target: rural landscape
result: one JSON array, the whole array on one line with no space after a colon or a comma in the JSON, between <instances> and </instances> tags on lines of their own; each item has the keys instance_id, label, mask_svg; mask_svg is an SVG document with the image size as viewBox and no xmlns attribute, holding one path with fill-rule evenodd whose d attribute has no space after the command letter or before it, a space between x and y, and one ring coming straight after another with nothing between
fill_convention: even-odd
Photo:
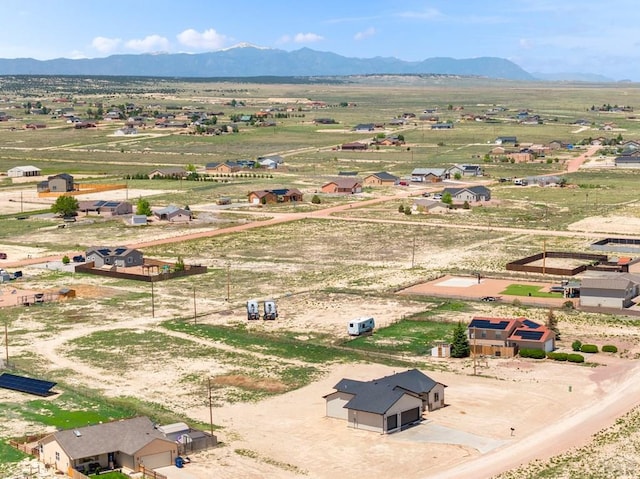
<instances>
[{"instance_id":1,"label":"rural landscape","mask_svg":"<svg viewBox=\"0 0 640 479\"><path fill-rule=\"evenodd\" d=\"M640 475L636 446L640 438L640 303L640 115L640 89L636 83L537 82L442 74L411 74L227 79L82 76L0 76L0 425L0 478L86 477L175 479L380 477L427 478L631 478Z\"/></svg>"}]
</instances>

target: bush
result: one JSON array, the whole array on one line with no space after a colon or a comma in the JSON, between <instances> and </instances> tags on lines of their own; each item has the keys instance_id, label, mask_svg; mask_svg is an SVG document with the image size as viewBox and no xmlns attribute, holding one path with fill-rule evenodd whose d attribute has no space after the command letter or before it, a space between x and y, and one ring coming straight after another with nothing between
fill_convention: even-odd
<instances>
[{"instance_id":1,"label":"bush","mask_svg":"<svg viewBox=\"0 0 640 479\"><path fill-rule=\"evenodd\" d=\"M573 353L575 354L569 354L567 355L567 359L569 362L576 363L583 363L584 361L584 356L577 354Z\"/></svg>"},{"instance_id":2,"label":"bush","mask_svg":"<svg viewBox=\"0 0 640 479\"><path fill-rule=\"evenodd\" d=\"M580 349L581 352L588 353L596 353L600 350L599 349L597 345L589 344L583 344Z\"/></svg>"},{"instance_id":3,"label":"bush","mask_svg":"<svg viewBox=\"0 0 640 479\"><path fill-rule=\"evenodd\" d=\"M559 353L550 352L546 354L548 358L557 361L567 361L568 353L558 352Z\"/></svg>"},{"instance_id":4,"label":"bush","mask_svg":"<svg viewBox=\"0 0 640 479\"><path fill-rule=\"evenodd\" d=\"M574 303L570 300L568 300L563 303L563 308L569 310L573 309L575 308Z\"/></svg>"},{"instance_id":5,"label":"bush","mask_svg":"<svg viewBox=\"0 0 640 479\"><path fill-rule=\"evenodd\" d=\"M62 263L66 265L70 263L70 259L66 254L62 259Z\"/></svg>"},{"instance_id":6,"label":"bush","mask_svg":"<svg viewBox=\"0 0 640 479\"><path fill-rule=\"evenodd\" d=\"M398 208L398 212L400 213L404 213L405 212L405 208L404 205L401 204Z\"/></svg>"},{"instance_id":7,"label":"bush","mask_svg":"<svg viewBox=\"0 0 640 479\"><path fill-rule=\"evenodd\" d=\"M605 352L615 353L619 350L618 349L615 345L605 345L602 347L602 351Z\"/></svg>"},{"instance_id":8,"label":"bush","mask_svg":"<svg viewBox=\"0 0 640 479\"><path fill-rule=\"evenodd\" d=\"M572 344L572 350L575 351L580 351L582 345L581 341L577 340L575 340Z\"/></svg>"},{"instance_id":9,"label":"bush","mask_svg":"<svg viewBox=\"0 0 640 479\"><path fill-rule=\"evenodd\" d=\"M313 204L321 204L321 200L319 196L317 194L313 196L311 202Z\"/></svg>"},{"instance_id":10,"label":"bush","mask_svg":"<svg viewBox=\"0 0 640 479\"><path fill-rule=\"evenodd\" d=\"M532 349L521 349L519 353L522 358L543 359L546 357L546 353L542 350Z\"/></svg>"}]
</instances>

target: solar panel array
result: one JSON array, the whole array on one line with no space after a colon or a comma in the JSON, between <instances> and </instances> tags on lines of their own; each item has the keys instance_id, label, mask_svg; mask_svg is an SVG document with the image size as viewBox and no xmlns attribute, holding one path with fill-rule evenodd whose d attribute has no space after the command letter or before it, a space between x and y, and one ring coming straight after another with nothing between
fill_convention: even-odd
<instances>
[{"instance_id":1,"label":"solar panel array","mask_svg":"<svg viewBox=\"0 0 640 479\"><path fill-rule=\"evenodd\" d=\"M528 319L526 319L522 321L524 325L531 329L537 329L541 326L539 324L535 322Z\"/></svg>"},{"instance_id":2,"label":"solar panel array","mask_svg":"<svg viewBox=\"0 0 640 479\"><path fill-rule=\"evenodd\" d=\"M506 329L509 324L509 321L492 322L488 320L484 319L473 319L468 327L470 328L493 329L502 330Z\"/></svg>"},{"instance_id":3,"label":"solar panel array","mask_svg":"<svg viewBox=\"0 0 640 479\"><path fill-rule=\"evenodd\" d=\"M50 391L57 383L48 381L19 376L7 373L0 374L0 387L4 388L36 395L41 396L49 396L55 393Z\"/></svg>"},{"instance_id":4,"label":"solar panel array","mask_svg":"<svg viewBox=\"0 0 640 479\"><path fill-rule=\"evenodd\" d=\"M544 332L540 331L520 330L518 330L513 334L520 337L524 340L536 340L536 341L541 339L544 333Z\"/></svg>"}]
</instances>

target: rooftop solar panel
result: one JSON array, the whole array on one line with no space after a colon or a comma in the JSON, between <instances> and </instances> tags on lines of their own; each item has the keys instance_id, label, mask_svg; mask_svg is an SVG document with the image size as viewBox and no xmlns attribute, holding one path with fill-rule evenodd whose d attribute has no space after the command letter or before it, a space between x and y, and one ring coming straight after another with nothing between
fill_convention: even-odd
<instances>
[{"instance_id":1,"label":"rooftop solar panel","mask_svg":"<svg viewBox=\"0 0 640 479\"><path fill-rule=\"evenodd\" d=\"M488 320L480 319L473 319L468 327L473 328L492 329L503 330L509 325L509 321L492 322Z\"/></svg>"},{"instance_id":2,"label":"rooftop solar panel","mask_svg":"<svg viewBox=\"0 0 640 479\"><path fill-rule=\"evenodd\" d=\"M542 337L544 333L541 331L540 331L519 330L514 333L515 335L520 337L525 340L540 340Z\"/></svg>"},{"instance_id":3,"label":"rooftop solar panel","mask_svg":"<svg viewBox=\"0 0 640 479\"><path fill-rule=\"evenodd\" d=\"M41 396L49 396L55 393L49 391L57 384L54 382L47 381L20 376L7 373L3 373L0 377L0 387L4 388L36 395Z\"/></svg>"},{"instance_id":4,"label":"rooftop solar panel","mask_svg":"<svg viewBox=\"0 0 640 479\"><path fill-rule=\"evenodd\" d=\"M539 324L533 321L526 319L522 321L524 325L531 329L537 329L541 326Z\"/></svg>"}]
</instances>

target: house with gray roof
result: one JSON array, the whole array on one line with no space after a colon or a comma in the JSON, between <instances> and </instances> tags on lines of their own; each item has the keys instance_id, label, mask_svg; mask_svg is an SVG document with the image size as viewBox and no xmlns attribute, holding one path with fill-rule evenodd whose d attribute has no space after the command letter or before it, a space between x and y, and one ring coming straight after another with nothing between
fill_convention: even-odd
<instances>
[{"instance_id":1,"label":"house with gray roof","mask_svg":"<svg viewBox=\"0 0 640 479\"><path fill-rule=\"evenodd\" d=\"M586 277L581 280L580 289L580 306L590 307L623 309L633 305L633 300L639 293L639 284L631 279L626 275L615 275L617 276L597 277Z\"/></svg>"},{"instance_id":2,"label":"house with gray roof","mask_svg":"<svg viewBox=\"0 0 640 479\"><path fill-rule=\"evenodd\" d=\"M104 266L129 267L136 266L141 266L144 262L143 254L141 251L123 246L115 247L97 246L99 247L92 247L86 250L86 258L87 262L93 262L95 268L100 268Z\"/></svg>"},{"instance_id":3,"label":"house with gray roof","mask_svg":"<svg viewBox=\"0 0 640 479\"><path fill-rule=\"evenodd\" d=\"M70 475L72 470L87 471L97 468L104 469L125 467L137 472L143 468L147 470L172 465L178 455L178 444L157 430L153 422L148 417L136 417L129 419L121 420L73 429L58 431L45 437L39 441L40 453L40 460L57 471Z\"/></svg>"},{"instance_id":4,"label":"house with gray roof","mask_svg":"<svg viewBox=\"0 0 640 479\"><path fill-rule=\"evenodd\" d=\"M392 186L397 185L399 181L398 177L387 172L383 171L366 176L363 180L363 184L366 186Z\"/></svg>"},{"instance_id":5,"label":"house with gray roof","mask_svg":"<svg viewBox=\"0 0 640 479\"><path fill-rule=\"evenodd\" d=\"M411 177L412 181L421 182L439 182L449 177L445 168L416 168L411 172Z\"/></svg>"},{"instance_id":6,"label":"house with gray roof","mask_svg":"<svg viewBox=\"0 0 640 479\"><path fill-rule=\"evenodd\" d=\"M326 403L326 416L346 420L349 427L384 433L391 433L421 421L423 412L436 410L444 406L444 391L445 385L434 380L417 369L414 369L369 381L363 381L344 379L334 386L335 391L324 396Z\"/></svg>"},{"instance_id":7,"label":"house with gray roof","mask_svg":"<svg viewBox=\"0 0 640 479\"><path fill-rule=\"evenodd\" d=\"M462 202L466 201L471 202L489 201L491 198L491 192L487 187L480 185L470 187L452 188L446 188L443 190L443 194L448 193L451 195L453 201Z\"/></svg>"},{"instance_id":8,"label":"house with gray roof","mask_svg":"<svg viewBox=\"0 0 640 479\"><path fill-rule=\"evenodd\" d=\"M180 208L174 205L167 205L169 206L160 209L154 210L153 213L156 218L162 221L177 222L186 222L191 221L192 217L192 212L189 210L184 208Z\"/></svg>"}]
</instances>

